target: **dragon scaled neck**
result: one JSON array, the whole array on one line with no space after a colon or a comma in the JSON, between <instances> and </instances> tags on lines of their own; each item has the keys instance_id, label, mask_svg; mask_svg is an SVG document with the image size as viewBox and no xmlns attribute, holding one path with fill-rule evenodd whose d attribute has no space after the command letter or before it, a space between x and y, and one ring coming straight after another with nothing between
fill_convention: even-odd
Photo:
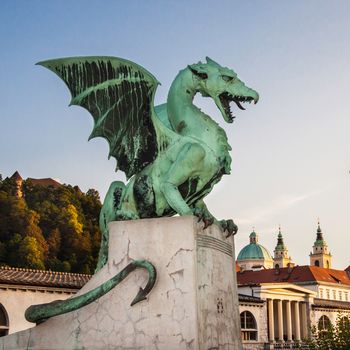
<instances>
[{"instance_id":1,"label":"dragon scaled neck","mask_svg":"<svg viewBox=\"0 0 350 350\"><path fill-rule=\"evenodd\" d=\"M197 80L193 75L189 68L185 68L184 70L180 71L170 87L167 102L167 107L168 117L174 131L184 136L190 136L203 141L213 150L215 154L221 157L229 157L228 152L231 148L228 143L226 133L212 118L201 111L198 107L193 104L194 97L198 91Z\"/></svg>"}]
</instances>

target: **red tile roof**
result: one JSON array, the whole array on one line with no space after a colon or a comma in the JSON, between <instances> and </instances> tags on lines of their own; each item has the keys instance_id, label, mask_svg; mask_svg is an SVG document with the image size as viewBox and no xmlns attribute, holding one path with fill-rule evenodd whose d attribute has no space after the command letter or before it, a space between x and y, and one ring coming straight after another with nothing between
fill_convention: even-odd
<instances>
[{"instance_id":1,"label":"red tile roof","mask_svg":"<svg viewBox=\"0 0 350 350\"><path fill-rule=\"evenodd\" d=\"M334 300L322 299L316 298L314 299L314 303L312 306L313 310L315 308L321 307L322 308L337 309L350 310L350 302Z\"/></svg>"},{"instance_id":2,"label":"red tile roof","mask_svg":"<svg viewBox=\"0 0 350 350\"><path fill-rule=\"evenodd\" d=\"M238 294L239 302L248 302L252 303L263 304L265 301L262 299L258 297L245 295L243 294Z\"/></svg>"},{"instance_id":3,"label":"red tile roof","mask_svg":"<svg viewBox=\"0 0 350 350\"><path fill-rule=\"evenodd\" d=\"M39 179L29 178L26 180L28 180L34 185L38 185L46 187L51 186L58 188L57 187L61 186L61 184L60 183L56 181L51 178L45 178Z\"/></svg>"},{"instance_id":4,"label":"red tile roof","mask_svg":"<svg viewBox=\"0 0 350 350\"><path fill-rule=\"evenodd\" d=\"M309 282L326 282L350 285L350 278L346 271L341 270L329 269L313 266L296 266L292 268L268 269L256 271L246 271L237 273L237 280L239 285L256 285L262 283L296 283L294 284Z\"/></svg>"},{"instance_id":5,"label":"red tile roof","mask_svg":"<svg viewBox=\"0 0 350 350\"><path fill-rule=\"evenodd\" d=\"M23 285L35 286L48 287L63 288L80 289L88 282L92 275L81 274L39 270L19 268L5 267L0 267L0 284Z\"/></svg>"}]
</instances>

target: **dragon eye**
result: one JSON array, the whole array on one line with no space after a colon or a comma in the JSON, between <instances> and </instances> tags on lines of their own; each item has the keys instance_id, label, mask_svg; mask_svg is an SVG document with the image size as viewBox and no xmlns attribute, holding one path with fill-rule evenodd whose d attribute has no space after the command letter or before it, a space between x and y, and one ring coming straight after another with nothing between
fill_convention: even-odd
<instances>
[{"instance_id":1,"label":"dragon eye","mask_svg":"<svg viewBox=\"0 0 350 350\"><path fill-rule=\"evenodd\" d=\"M226 82L232 81L234 78L235 77L224 75L222 75L222 79Z\"/></svg>"}]
</instances>

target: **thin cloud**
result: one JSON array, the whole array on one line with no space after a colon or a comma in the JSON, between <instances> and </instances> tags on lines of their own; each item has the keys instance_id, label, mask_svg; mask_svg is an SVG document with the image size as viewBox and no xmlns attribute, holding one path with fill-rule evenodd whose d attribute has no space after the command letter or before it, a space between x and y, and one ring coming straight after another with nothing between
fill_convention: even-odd
<instances>
[{"instance_id":1,"label":"thin cloud","mask_svg":"<svg viewBox=\"0 0 350 350\"><path fill-rule=\"evenodd\" d=\"M299 203L317 195L325 191L325 189L321 190L317 190L307 193L300 195L284 195L279 197L266 205L255 208L251 211L246 213L240 217L237 217L237 223L242 225L246 225L253 224L259 221L264 221L268 220L273 216Z\"/></svg>"}]
</instances>

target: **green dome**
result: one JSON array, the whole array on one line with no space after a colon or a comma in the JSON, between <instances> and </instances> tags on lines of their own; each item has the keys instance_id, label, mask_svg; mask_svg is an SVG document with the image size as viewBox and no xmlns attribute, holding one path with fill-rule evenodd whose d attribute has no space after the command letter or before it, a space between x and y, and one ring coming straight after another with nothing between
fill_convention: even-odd
<instances>
[{"instance_id":1,"label":"green dome","mask_svg":"<svg viewBox=\"0 0 350 350\"><path fill-rule=\"evenodd\" d=\"M247 260L263 260L261 259L268 260L272 260L272 258L270 254L266 248L259 244L257 244L251 243L243 248L239 253L237 259L238 261Z\"/></svg>"},{"instance_id":2,"label":"green dome","mask_svg":"<svg viewBox=\"0 0 350 350\"><path fill-rule=\"evenodd\" d=\"M242 249L239 253L237 259L238 261L247 260L272 260L272 258L270 254L266 248L261 245L256 242L258 242L257 237L258 239L257 234L253 231L250 235L250 244L249 244Z\"/></svg>"}]
</instances>

